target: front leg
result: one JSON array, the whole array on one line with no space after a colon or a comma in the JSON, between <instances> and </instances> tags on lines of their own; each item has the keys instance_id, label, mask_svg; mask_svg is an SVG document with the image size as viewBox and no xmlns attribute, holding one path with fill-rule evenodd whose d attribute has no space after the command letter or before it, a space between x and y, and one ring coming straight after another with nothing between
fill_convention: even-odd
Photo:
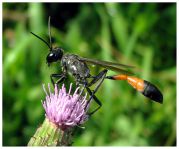
<instances>
[{"instance_id":1,"label":"front leg","mask_svg":"<svg viewBox=\"0 0 179 149\"><path fill-rule=\"evenodd\" d=\"M51 81L53 85L54 87L56 83L57 85L65 80L66 76L67 75L63 73L61 74L51 74L50 77ZM53 78L60 78L55 82Z\"/></svg>"}]
</instances>

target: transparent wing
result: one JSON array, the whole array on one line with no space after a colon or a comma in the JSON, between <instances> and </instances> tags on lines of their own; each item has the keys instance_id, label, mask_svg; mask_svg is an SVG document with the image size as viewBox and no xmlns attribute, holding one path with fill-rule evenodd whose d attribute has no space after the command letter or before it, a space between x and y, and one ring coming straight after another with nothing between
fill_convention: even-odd
<instances>
[{"instance_id":1,"label":"transparent wing","mask_svg":"<svg viewBox=\"0 0 179 149\"><path fill-rule=\"evenodd\" d=\"M111 62L98 60L88 58L80 57L80 60L90 64L92 64L100 66L110 70L115 71L126 74L133 74L131 71L127 70L124 69L129 69L134 67L135 66L131 66L118 63Z\"/></svg>"}]
</instances>

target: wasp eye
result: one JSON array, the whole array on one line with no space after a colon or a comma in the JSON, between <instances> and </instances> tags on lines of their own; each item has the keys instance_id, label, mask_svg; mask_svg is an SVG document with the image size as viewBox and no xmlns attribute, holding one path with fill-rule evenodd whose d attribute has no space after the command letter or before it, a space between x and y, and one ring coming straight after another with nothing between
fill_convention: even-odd
<instances>
[{"instance_id":1,"label":"wasp eye","mask_svg":"<svg viewBox=\"0 0 179 149\"><path fill-rule=\"evenodd\" d=\"M55 54L54 53L50 53L48 54L46 59L48 63L50 63L54 61L55 61L56 57L55 59Z\"/></svg>"},{"instance_id":2,"label":"wasp eye","mask_svg":"<svg viewBox=\"0 0 179 149\"><path fill-rule=\"evenodd\" d=\"M55 54L51 53L50 52L49 57L51 57Z\"/></svg>"}]
</instances>

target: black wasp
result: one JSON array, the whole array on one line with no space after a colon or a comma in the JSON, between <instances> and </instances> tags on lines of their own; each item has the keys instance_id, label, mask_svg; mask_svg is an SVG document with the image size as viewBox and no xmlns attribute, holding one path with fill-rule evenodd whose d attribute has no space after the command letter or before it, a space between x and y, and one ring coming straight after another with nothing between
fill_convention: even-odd
<instances>
[{"instance_id":1,"label":"black wasp","mask_svg":"<svg viewBox=\"0 0 179 149\"><path fill-rule=\"evenodd\" d=\"M49 47L50 51L46 58L46 59L48 66L52 63L55 62L61 62L62 73L60 74L51 74L50 78L53 84L57 83L58 84L62 82L66 79L68 74L74 77L75 80L77 85L81 85L86 89L90 96L89 100L87 101L89 102L93 99L99 106L93 111L89 114L92 114L98 110L102 105L102 104L99 99L95 96L95 94L98 90L104 80L104 79L121 80L125 80L135 89L140 92L145 96L154 101L161 103L163 103L163 96L162 94L156 86L147 81L133 76L128 76L129 72L124 69L127 68L131 68L132 66L111 62L106 61L102 61L81 57L80 56L73 54L65 54L63 49L58 47L54 48L52 47L51 36L50 22L50 18L49 16L48 26L49 32L49 36L50 44L43 39L37 35L31 32L31 33L42 41ZM87 64L91 64L100 66L104 68L100 73L94 76L90 74L90 70ZM110 70L122 73L122 74L117 75L113 76L107 76L108 69L109 70ZM88 88L91 86L97 82L99 82L98 83L93 91ZM55 78L59 79L55 82L53 79Z\"/></svg>"}]
</instances>

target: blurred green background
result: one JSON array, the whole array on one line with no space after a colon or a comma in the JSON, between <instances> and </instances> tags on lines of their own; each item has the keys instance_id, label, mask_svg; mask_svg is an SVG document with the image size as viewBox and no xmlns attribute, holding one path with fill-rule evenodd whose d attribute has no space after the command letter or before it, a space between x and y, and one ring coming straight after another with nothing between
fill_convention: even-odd
<instances>
[{"instance_id":1,"label":"blurred green background","mask_svg":"<svg viewBox=\"0 0 179 149\"><path fill-rule=\"evenodd\" d=\"M77 54L86 57L117 62L135 66L133 71L137 76L150 81L160 88L163 93L164 99L164 104L160 104L149 100L129 86L126 82L105 80L102 86L96 94L103 104L102 108L96 113L91 118L85 125L86 129L77 129L74 135L74 146L176 146L176 3L3 3L3 146L25 146L34 133L36 129L44 120L44 111L40 101L44 99L45 95L41 84L50 82L49 74L60 72L60 65L56 63L49 68L46 64L46 56L48 53L48 47L38 39L31 34L30 31L34 32L46 40L48 40L48 17L51 16L51 25L53 45L62 47L68 52ZM97 66L92 69L92 74L97 74L100 70ZM117 73L109 72L109 75Z\"/></svg>"}]
</instances>

